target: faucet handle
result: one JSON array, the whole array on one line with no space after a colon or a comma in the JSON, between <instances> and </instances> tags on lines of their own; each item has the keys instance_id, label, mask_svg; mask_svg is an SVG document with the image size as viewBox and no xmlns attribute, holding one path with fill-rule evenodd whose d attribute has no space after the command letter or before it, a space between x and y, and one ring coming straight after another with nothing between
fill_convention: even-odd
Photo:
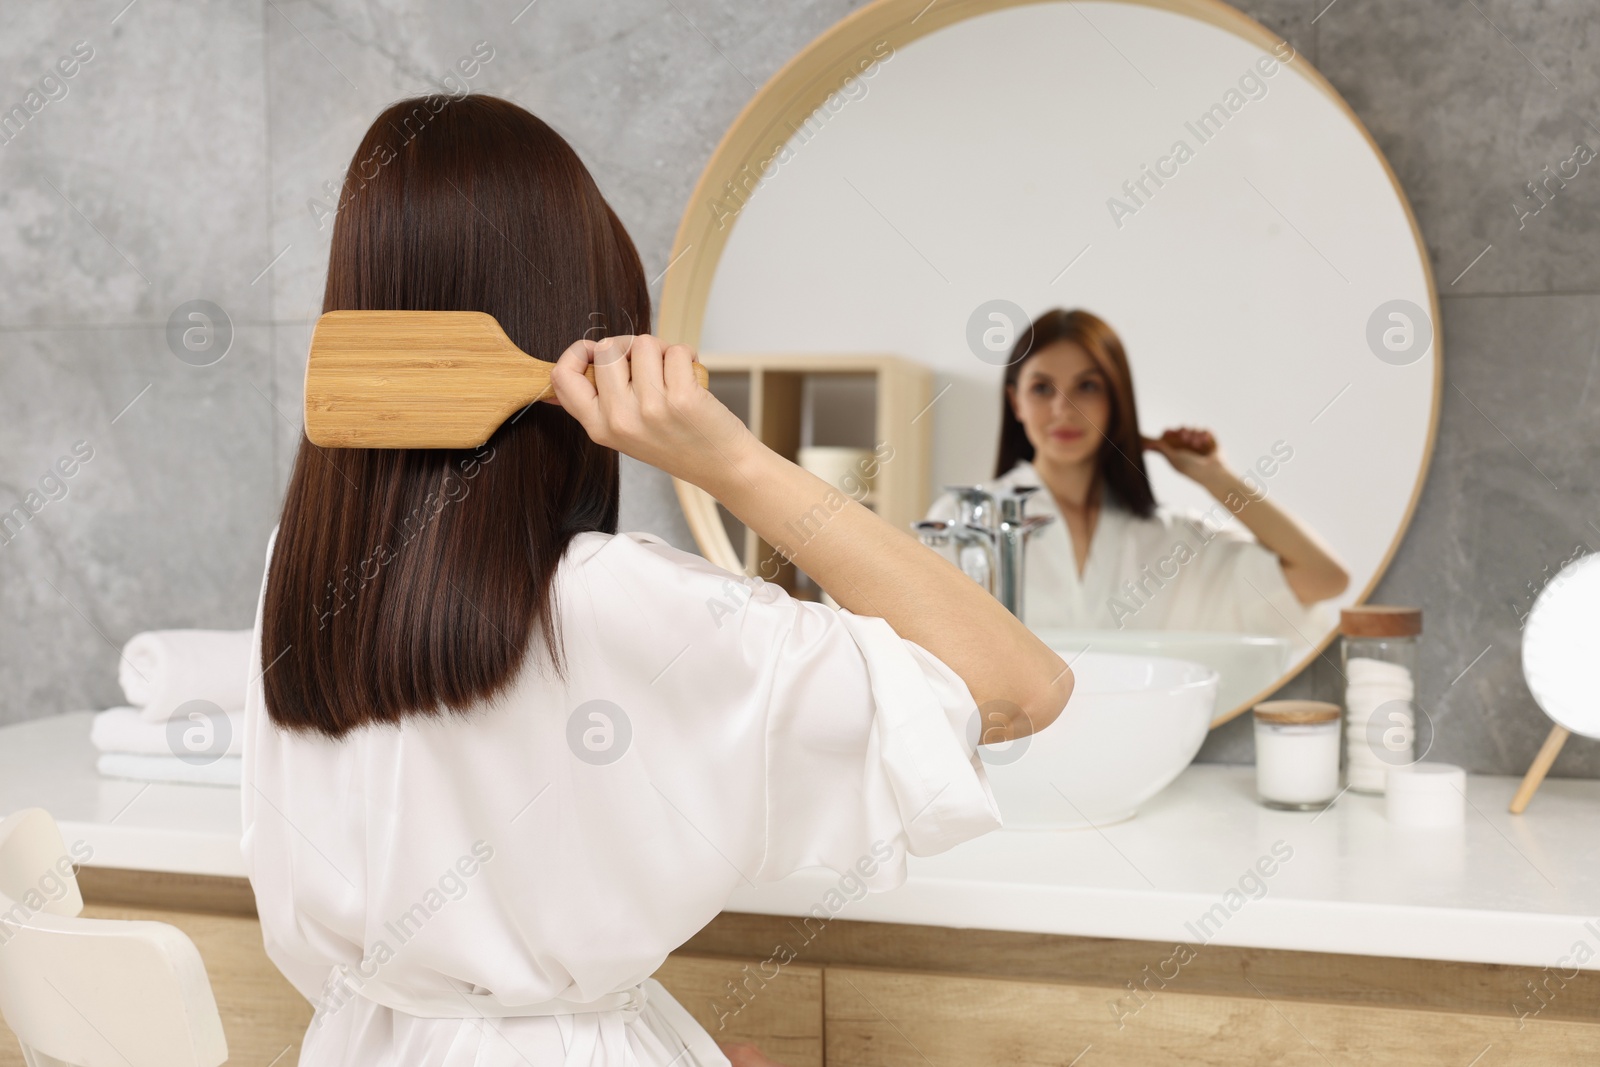
<instances>
[{"instance_id":1,"label":"faucet handle","mask_svg":"<svg viewBox=\"0 0 1600 1067\"><path fill-rule=\"evenodd\" d=\"M987 521L994 506L994 496L982 485L945 485L943 490L954 495L960 510L960 522Z\"/></svg>"},{"instance_id":2,"label":"faucet handle","mask_svg":"<svg viewBox=\"0 0 1600 1067\"><path fill-rule=\"evenodd\" d=\"M918 535L920 541L925 545L934 546L948 545L951 541L951 528L956 524L950 520L918 520L911 525Z\"/></svg>"},{"instance_id":3,"label":"faucet handle","mask_svg":"<svg viewBox=\"0 0 1600 1067\"><path fill-rule=\"evenodd\" d=\"M1039 485L1008 486L993 496L1002 521L1013 523L1021 523L1024 519L1026 504L1030 496L1043 487Z\"/></svg>"}]
</instances>

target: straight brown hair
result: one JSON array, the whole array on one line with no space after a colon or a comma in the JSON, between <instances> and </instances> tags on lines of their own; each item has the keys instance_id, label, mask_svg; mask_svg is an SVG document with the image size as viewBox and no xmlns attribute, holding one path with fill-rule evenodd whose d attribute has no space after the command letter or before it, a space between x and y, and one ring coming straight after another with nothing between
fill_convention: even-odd
<instances>
[{"instance_id":1,"label":"straight brown hair","mask_svg":"<svg viewBox=\"0 0 1600 1067\"><path fill-rule=\"evenodd\" d=\"M555 404L534 403L506 422L481 449L321 449L302 436L289 482L266 584L261 646L266 707L274 724L336 738L366 723L395 723L409 715L462 714L505 691L522 667L538 630L548 664L565 676L552 579L570 540L581 531L617 532L619 494L618 454L593 442L576 419ZM649 331L651 310L647 283L635 246L572 147L543 121L507 100L471 94L404 99L377 117L351 159L333 229L323 310L469 310L490 313L523 351L551 362L577 338Z\"/></svg>"},{"instance_id":2,"label":"straight brown hair","mask_svg":"<svg viewBox=\"0 0 1600 1067\"><path fill-rule=\"evenodd\" d=\"M1027 359L1052 345L1066 340L1083 347L1106 379L1111 399L1111 418L1097 454L1098 480L1123 507L1142 518L1149 518L1156 505L1144 461L1144 452L1128 361L1120 338L1110 326L1092 312L1056 308L1042 313L1016 339L1007 365L1002 394L1001 430L994 477L1000 478L1022 461L1032 461L1036 452L1006 395L1018 386L1021 370Z\"/></svg>"}]
</instances>

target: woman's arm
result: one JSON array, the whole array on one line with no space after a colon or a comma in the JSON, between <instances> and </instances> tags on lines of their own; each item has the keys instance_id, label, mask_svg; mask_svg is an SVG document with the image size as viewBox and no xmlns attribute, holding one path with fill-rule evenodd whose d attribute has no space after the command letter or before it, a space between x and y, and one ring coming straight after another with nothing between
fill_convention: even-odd
<instances>
[{"instance_id":1,"label":"woman's arm","mask_svg":"<svg viewBox=\"0 0 1600 1067\"><path fill-rule=\"evenodd\" d=\"M882 617L897 634L922 646L956 672L984 712L982 744L1021 738L1053 721L1069 699L1074 681L1066 663L996 600L942 556L822 480L772 451L693 377L693 350L678 344L666 349L651 335L576 342L559 359L551 374L558 401L579 420L592 439L701 487L770 544L787 547L793 560L841 605L854 613ZM582 372L592 359L597 383L592 386Z\"/></svg>"},{"instance_id":2,"label":"woman's arm","mask_svg":"<svg viewBox=\"0 0 1600 1067\"><path fill-rule=\"evenodd\" d=\"M1286 583L1305 607L1337 596L1347 588L1350 576L1340 562L1315 534L1232 472L1227 466L1209 433L1196 430L1179 430L1176 441L1146 439L1146 447L1161 453L1181 473L1197 482L1233 513L1264 547L1278 556Z\"/></svg>"}]
</instances>

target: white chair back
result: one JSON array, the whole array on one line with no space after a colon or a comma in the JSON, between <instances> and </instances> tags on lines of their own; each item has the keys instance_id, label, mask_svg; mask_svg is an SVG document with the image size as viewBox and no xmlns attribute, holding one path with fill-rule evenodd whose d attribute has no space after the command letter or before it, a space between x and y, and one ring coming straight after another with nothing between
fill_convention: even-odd
<instances>
[{"instance_id":1,"label":"white chair back","mask_svg":"<svg viewBox=\"0 0 1600 1067\"><path fill-rule=\"evenodd\" d=\"M227 1059L226 1041L204 964L191 940L173 925L149 921L97 920L78 917L83 905L70 856L54 820L44 809L25 809L0 820L0 1015L18 1038L28 1067L215 1067Z\"/></svg>"}]
</instances>

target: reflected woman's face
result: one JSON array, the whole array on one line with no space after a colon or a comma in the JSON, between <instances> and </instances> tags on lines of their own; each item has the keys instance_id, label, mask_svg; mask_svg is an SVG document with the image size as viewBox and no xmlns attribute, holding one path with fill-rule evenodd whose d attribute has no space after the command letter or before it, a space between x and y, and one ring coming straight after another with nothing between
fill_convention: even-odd
<instances>
[{"instance_id":1,"label":"reflected woman's face","mask_svg":"<svg viewBox=\"0 0 1600 1067\"><path fill-rule=\"evenodd\" d=\"M1016 386L1007 391L1013 410L1035 450L1036 458L1059 464L1073 464L1095 459L1112 415L1108 381L1084 348L1072 341L1059 341L1029 355L1023 363Z\"/></svg>"}]
</instances>

